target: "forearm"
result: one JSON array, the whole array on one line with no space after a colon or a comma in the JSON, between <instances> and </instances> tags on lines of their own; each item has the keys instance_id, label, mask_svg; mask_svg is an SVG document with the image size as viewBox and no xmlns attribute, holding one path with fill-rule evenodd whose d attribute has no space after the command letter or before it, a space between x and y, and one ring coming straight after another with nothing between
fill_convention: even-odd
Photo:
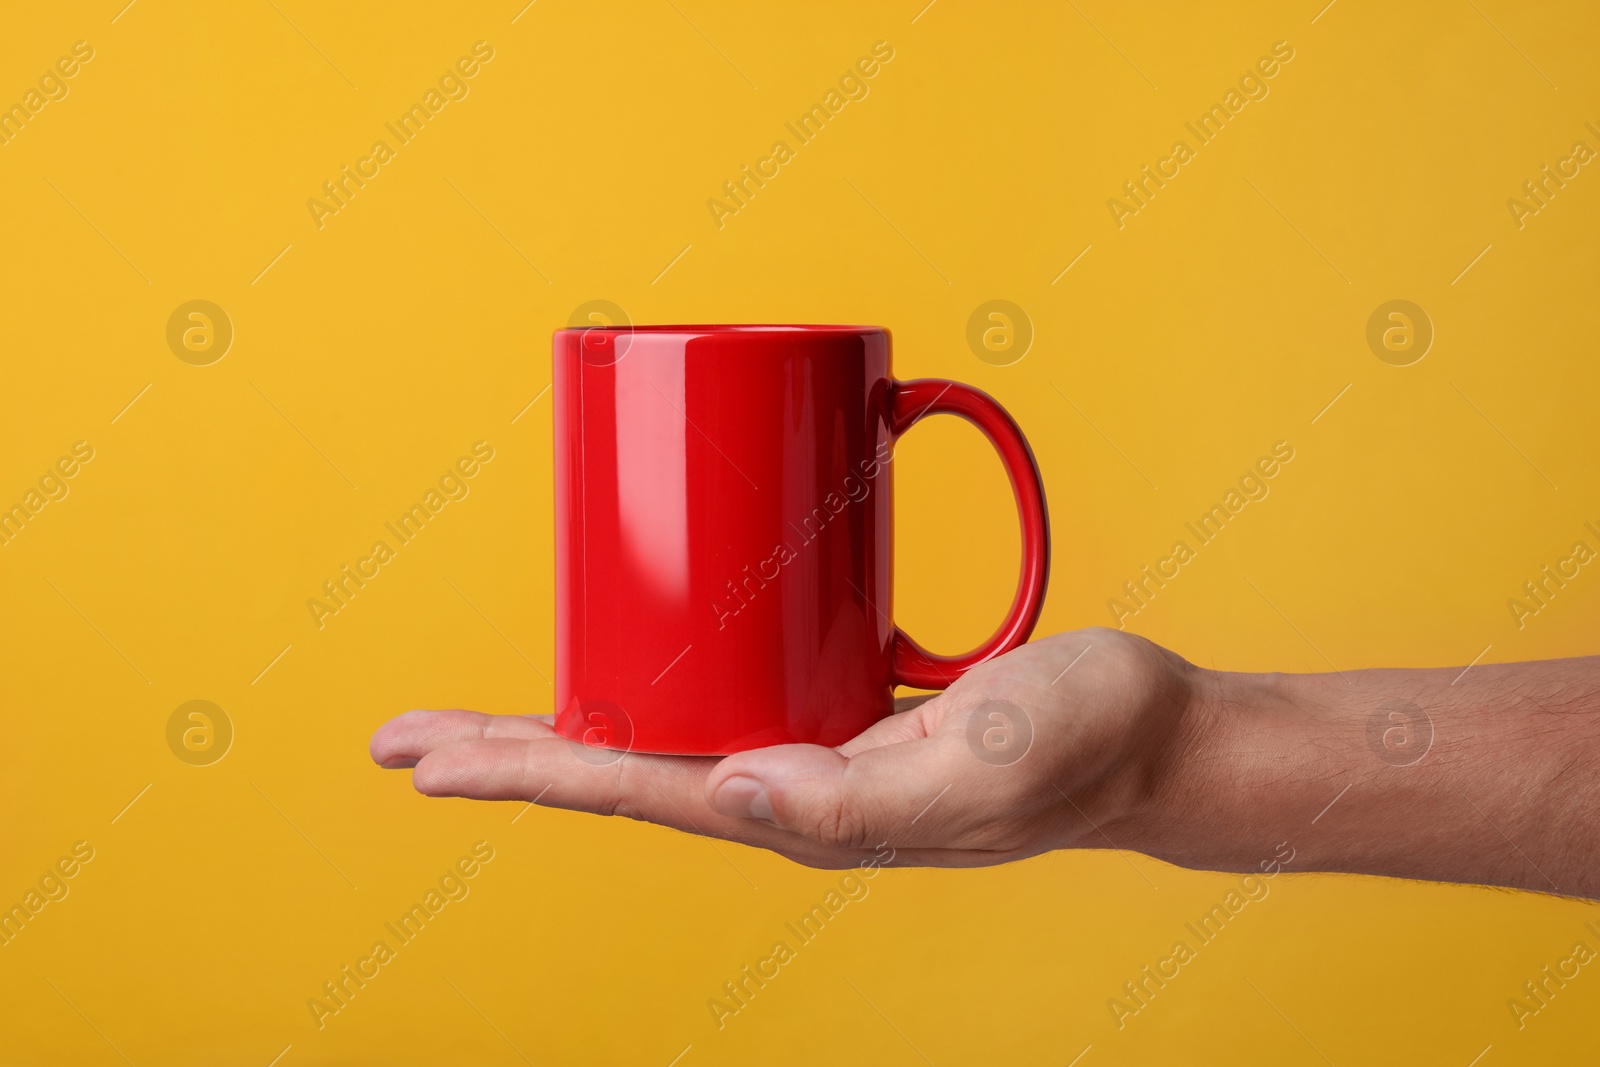
<instances>
[{"instance_id":1,"label":"forearm","mask_svg":"<svg viewBox=\"0 0 1600 1067\"><path fill-rule=\"evenodd\" d=\"M1294 849L1288 870L1345 872L1497 885L1600 899L1600 657L1434 670L1370 670L1327 675L1256 675L1198 671L1180 747L1173 755L1166 785L1126 829L1132 847L1191 868L1256 871L1279 855L1280 842Z\"/></svg>"}]
</instances>

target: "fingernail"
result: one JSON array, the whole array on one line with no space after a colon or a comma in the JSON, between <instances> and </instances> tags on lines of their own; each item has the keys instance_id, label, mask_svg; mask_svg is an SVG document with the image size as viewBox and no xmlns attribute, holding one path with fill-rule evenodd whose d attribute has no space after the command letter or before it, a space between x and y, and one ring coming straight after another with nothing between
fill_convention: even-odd
<instances>
[{"instance_id":1,"label":"fingernail","mask_svg":"<svg viewBox=\"0 0 1600 1067\"><path fill-rule=\"evenodd\" d=\"M733 817L772 820L774 813L766 787L760 782L752 778L736 775L728 779L717 789L712 798L712 806L721 813Z\"/></svg>"}]
</instances>

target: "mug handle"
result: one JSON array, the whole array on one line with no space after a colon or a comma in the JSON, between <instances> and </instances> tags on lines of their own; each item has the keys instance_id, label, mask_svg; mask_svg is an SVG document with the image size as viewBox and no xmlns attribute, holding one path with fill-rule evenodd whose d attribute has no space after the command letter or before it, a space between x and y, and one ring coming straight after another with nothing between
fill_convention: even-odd
<instances>
[{"instance_id":1,"label":"mug handle","mask_svg":"<svg viewBox=\"0 0 1600 1067\"><path fill-rule=\"evenodd\" d=\"M896 625L893 634L893 672L895 684L927 689L944 689L971 668L1023 644L1032 633L1042 609L1049 573L1049 525L1041 477L1029 444L1014 419L988 394L964 384L941 379L920 379L894 382L890 406L890 435L896 440L920 420L932 414L954 414L974 424L996 448L1009 476L1019 514L1022 542L1021 571L1015 597L1005 618L993 635L977 648L960 656L944 656L928 652Z\"/></svg>"}]
</instances>

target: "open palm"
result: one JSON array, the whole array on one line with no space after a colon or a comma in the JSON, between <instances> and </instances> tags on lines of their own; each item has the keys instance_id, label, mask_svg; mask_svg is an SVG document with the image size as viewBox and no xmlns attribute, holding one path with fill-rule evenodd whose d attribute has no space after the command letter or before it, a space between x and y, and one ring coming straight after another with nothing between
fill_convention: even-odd
<instances>
[{"instance_id":1,"label":"open palm","mask_svg":"<svg viewBox=\"0 0 1600 1067\"><path fill-rule=\"evenodd\" d=\"M882 861L887 846L897 865L974 866L1005 862L1061 847L1108 847L1108 829L1137 816L1160 790L1168 759L1188 741L1182 735L1196 668L1149 641L1113 630L1094 629L1064 633L1031 643L970 671L942 694L898 700L897 711L839 748L787 744L719 758L623 753L583 746L559 737L542 716L495 716L461 710L407 712L379 728L371 742L372 758L385 768L412 768L415 788L426 795L521 801L643 820L761 847L814 867L847 868Z\"/></svg>"}]
</instances>

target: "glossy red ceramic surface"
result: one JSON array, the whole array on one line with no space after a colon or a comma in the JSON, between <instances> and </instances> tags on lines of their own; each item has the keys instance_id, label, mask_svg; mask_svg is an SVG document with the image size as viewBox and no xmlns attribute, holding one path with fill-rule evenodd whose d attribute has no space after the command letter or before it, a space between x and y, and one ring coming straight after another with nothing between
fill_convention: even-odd
<instances>
[{"instance_id":1,"label":"glossy red ceramic surface","mask_svg":"<svg viewBox=\"0 0 1600 1067\"><path fill-rule=\"evenodd\" d=\"M839 745L890 712L895 684L942 689L968 668L1026 641L1041 610L1048 572L1048 523L1040 478L1029 447L1014 421L986 393L945 380L894 381L891 374L889 334L880 328L835 326L685 326L561 330L554 338L556 577L556 730L590 744L648 752L719 754L785 742ZM892 451L895 440L918 420L936 412L969 418L996 445L1009 473L1021 516L1023 569L1014 603L999 630L978 649L955 658L929 654L892 624Z\"/></svg>"}]
</instances>

